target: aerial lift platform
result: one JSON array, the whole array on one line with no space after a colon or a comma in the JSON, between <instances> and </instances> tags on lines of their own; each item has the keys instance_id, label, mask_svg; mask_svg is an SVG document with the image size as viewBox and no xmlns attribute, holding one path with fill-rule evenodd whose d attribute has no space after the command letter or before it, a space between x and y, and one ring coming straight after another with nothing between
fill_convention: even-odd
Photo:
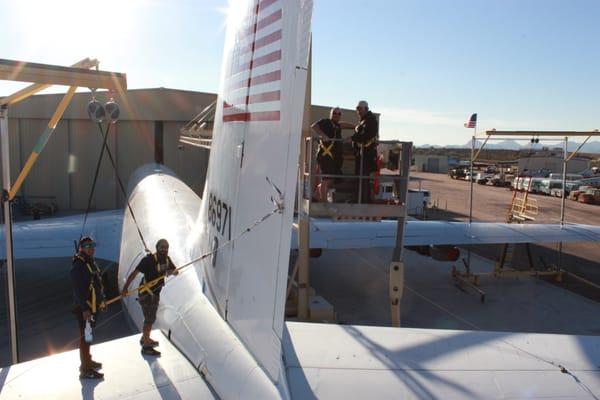
<instances>
[{"instance_id":1,"label":"aerial lift platform","mask_svg":"<svg viewBox=\"0 0 600 400\"><path fill-rule=\"evenodd\" d=\"M370 175L343 175L316 173L316 157L319 140L306 135L303 142L299 171L297 207L298 217L296 229L298 230L298 255L293 268L288 287L288 315L296 315L301 320L331 320L333 316L320 311L327 307L326 301L315 294L310 285L310 254L319 253L321 249L310 249L310 221L317 218L330 218L334 221L396 219L398 226L396 242L389 268L389 291L392 326L400 326L400 304L404 283L404 267L402 259L403 242L407 213L407 197L409 177L412 155L412 142L390 141L380 142L380 148L386 148L386 153L383 158L387 161L386 165L392 174L381 175L377 173ZM361 202L364 179L372 183L376 181L394 181L395 199L386 204ZM336 185L357 188L349 198L335 195L329 196L326 202L313 202L313 194L316 182L323 178L328 178L342 181Z\"/></svg>"}]
</instances>

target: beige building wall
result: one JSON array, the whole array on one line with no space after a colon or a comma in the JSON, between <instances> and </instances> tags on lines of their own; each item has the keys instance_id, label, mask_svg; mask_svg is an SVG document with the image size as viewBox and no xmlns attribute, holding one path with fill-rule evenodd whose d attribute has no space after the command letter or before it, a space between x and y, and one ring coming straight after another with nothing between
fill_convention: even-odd
<instances>
[{"instance_id":1,"label":"beige building wall","mask_svg":"<svg viewBox=\"0 0 600 400\"><path fill-rule=\"evenodd\" d=\"M433 155L416 154L414 157L414 169L419 172L447 173L448 173L449 169L448 156Z\"/></svg>"},{"instance_id":2,"label":"beige building wall","mask_svg":"<svg viewBox=\"0 0 600 400\"><path fill-rule=\"evenodd\" d=\"M196 192L200 195L203 188L209 156L209 150L179 143L180 129L216 99L217 94L159 88L130 90L114 98L120 107L121 114L118 122L109 130L108 145L115 158L118 173L127 189L129 177L136 168L155 160L156 140L160 139L159 126L162 125L162 161ZM39 201L47 204L51 201L62 211L85 211L102 143L97 124L90 120L87 114L87 105L92 97L91 92L81 92L76 94L19 193L31 203ZM34 95L9 109L9 128L12 183L14 181L64 94ZM124 199L117 184L116 175L105 152L91 205L93 210L105 210L123 207ZM329 116L330 106L313 106L311 110L313 122ZM342 109L344 121L357 123L355 110ZM107 92L97 92L96 99L102 102L108 101ZM350 159L347 173L352 173L353 165ZM351 135L352 130L344 130L343 137Z\"/></svg>"},{"instance_id":3,"label":"beige building wall","mask_svg":"<svg viewBox=\"0 0 600 400\"><path fill-rule=\"evenodd\" d=\"M86 207L102 143L98 128L89 120L74 119L69 121L69 156L67 172L70 178L70 203L66 209L84 210ZM117 188L114 171L105 152L99 173L94 195L91 205L93 209L113 209L117 200ZM112 153L116 155L116 138L115 129L110 129L107 144Z\"/></svg>"},{"instance_id":4,"label":"beige building wall","mask_svg":"<svg viewBox=\"0 0 600 400\"><path fill-rule=\"evenodd\" d=\"M111 127L107 143L115 159L118 173L127 189L129 177L136 168L155 160L156 121L163 121L163 162L198 191L203 183L208 156L205 152L188 150L184 159L182 150L178 149L179 129L216 98L216 94L164 89L128 90L123 96L115 96L115 101L119 104L121 113L119 121ZM90 120L87 114L87 105L92 96L89 92L76 94L18 194L24 196L28 202L54 203L60 210L80 211L86 208L102 143L98 126ZM9 108L9 123L11 163L11 174L13 183L63 95L36 95ZM91 205L95 211L123 207L124 197L121 193L107 153L105 152ZM104 102L108 100L106 92L96 93L97 100Z\"/></svg>"},{"instance_id":5,"label":"beige building wall","mask_svg":"<svg viewBox=\"0 0 600 400\"><path fill-rule=\"evenodd\" d=\"M543 169L547 169L554 173L561 173L563 169L563 158L555 156L547 156L543 157L531 157L519 158L518 163L519 171L522 172L526 169L530 171L537 171ZM575 157L568 162L567 167L567 173L579 173L589 168L590 164L590 160L582 158Z\"/></svg>"}]
</instances>

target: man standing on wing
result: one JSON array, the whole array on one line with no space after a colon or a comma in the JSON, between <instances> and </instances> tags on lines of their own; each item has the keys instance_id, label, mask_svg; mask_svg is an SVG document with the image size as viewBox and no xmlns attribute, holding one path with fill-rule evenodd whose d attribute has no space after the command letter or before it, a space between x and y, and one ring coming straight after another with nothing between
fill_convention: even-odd
<instances>
[{"instance_id":1,"label":"man standing on wing","mask_svg":"<svg viewBox=\"0 0 600 400\"><path fill-rule=\"evenodd\" d=\"M156 244L156 253L150 254L143 258L135 269L131 272L126 281L123 288L122 295L125 296L131 283L139 272L144 275L140 286L138 299L144 316L142 335L140 342L142 346L142 354L160 356L161 353L154 348L160 344L150 338L150 334L152 326L155 321L160 299L160 293L164 284L165 277L171 274L178 275L177 269L168 255L169 245L166 239L160 239Z\"/></svg>"}]
</instances>

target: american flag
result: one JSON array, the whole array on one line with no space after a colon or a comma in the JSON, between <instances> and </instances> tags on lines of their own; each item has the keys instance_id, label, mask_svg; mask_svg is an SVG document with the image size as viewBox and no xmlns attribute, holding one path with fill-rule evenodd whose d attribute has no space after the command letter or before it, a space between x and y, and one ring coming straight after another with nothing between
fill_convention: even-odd
<instances>
[{"instance_id":1,"label":"american flag","mask_svg":"<svg viewBox=\"0 0 600 400\"><path fill-rule=\"evenodd\" d=\"M246 22L237 33L236 42L233 52L237 57L228 76L225 92L223 122L280 121L281 62L282 56L281 46L282 30L282 9L281 2L277 0L254 0Z\"/></svg>"},{"instance_id":2,"label":"american flag","mask_svg":"<svg viewBox=\"0 0 600 400\"><path fill-rule=\"evenodd\" d=\"M464 123L464 127L467 128L475 128L477 123L477 113L473 113L475 114L472 114L468 121L469 122Z\"/></svg>"}]
</instances>

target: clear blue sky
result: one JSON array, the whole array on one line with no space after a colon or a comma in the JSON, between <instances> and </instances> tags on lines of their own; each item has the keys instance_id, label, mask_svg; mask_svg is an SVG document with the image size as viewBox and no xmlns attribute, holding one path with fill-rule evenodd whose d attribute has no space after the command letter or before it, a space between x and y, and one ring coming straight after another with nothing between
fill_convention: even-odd
<instances>
[{"instance_id":1,"label":"clear blue sky","mask_svg":"<svg viewBox=\"0 0 600 400\"><path fill-rule=\"evenodd\" d=\"M600 2L595 0L514 0L492 1L471 0L401 1L315 0L313 23L313 103L353 108L358 99L368 99L373 110L382 113L381 137L411 140L418 144L462 144L468 141L472 132L461 126L471 112L479 112L479 129L553 129L586 130L600 128L600 24ZM103 69L127 72L129 88L164 87L213 92L217 90L224 37L226 1L206 0L116 0L93 1L72 0L0 0L0 25L6 34L0 43L0 58L16 59L67 65L87 56L99 58ZM0 83L0 96L22 85Z\"/></svg>"}]
</instances>

